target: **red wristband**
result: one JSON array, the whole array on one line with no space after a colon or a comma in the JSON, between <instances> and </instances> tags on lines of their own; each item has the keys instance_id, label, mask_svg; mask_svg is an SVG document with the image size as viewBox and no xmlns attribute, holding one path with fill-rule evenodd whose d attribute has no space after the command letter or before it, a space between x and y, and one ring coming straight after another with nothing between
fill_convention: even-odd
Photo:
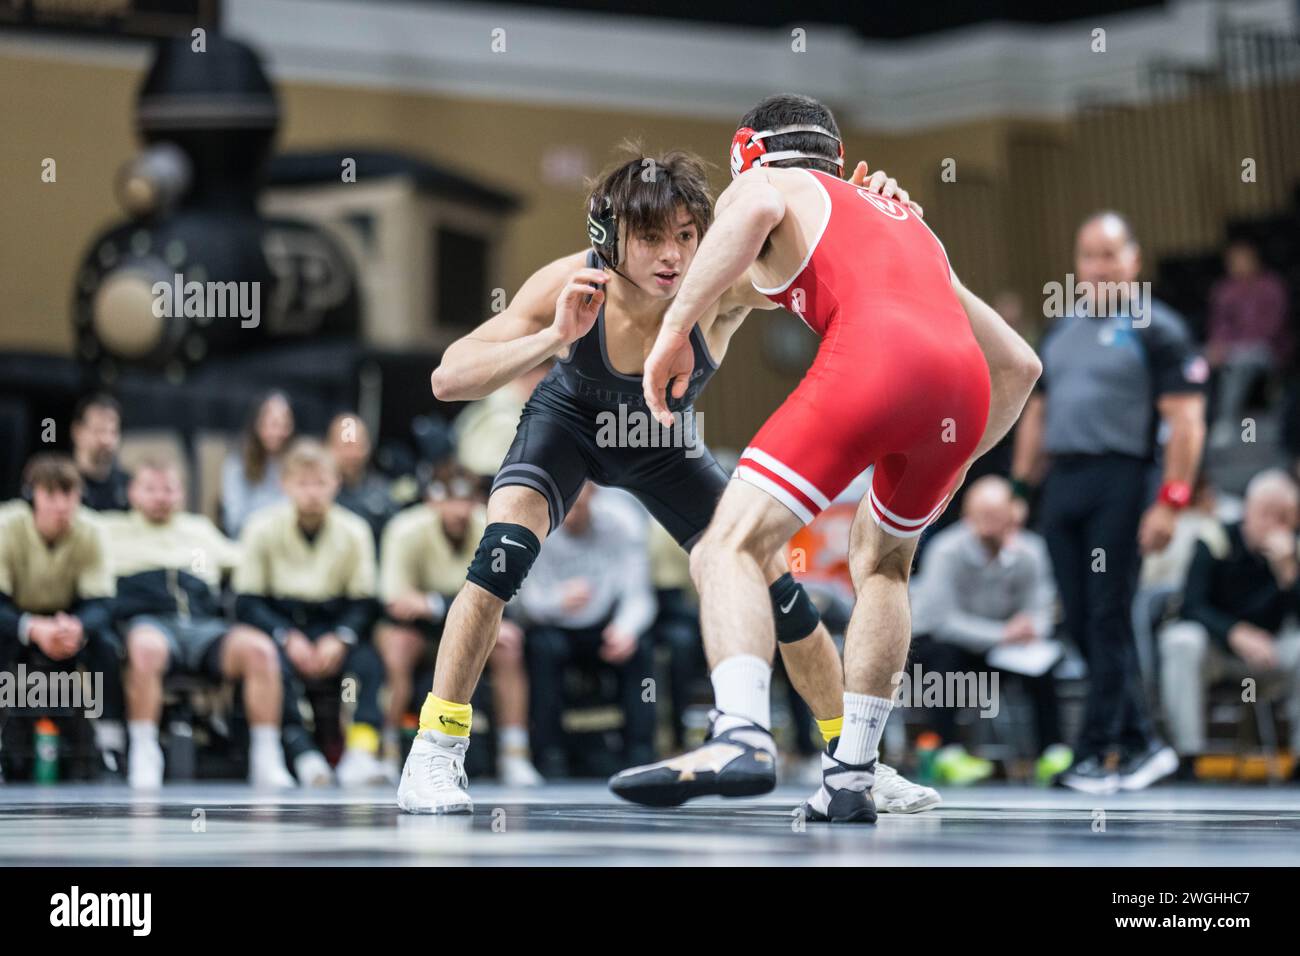
<instances>
[{"instance_id":1,"label":"red wristband","mask_svg":"<svg viewBox=\"0 0 1300 956\"><path fill-rule=\"evenodd\" d=\"M1159 501L1175 509L1185 508L1190 503L1192 496L1192 488L1189 482L1178 480L1168 480L1163 483L1160 489L1158 497Z\"/></svg>"}]
</instances>

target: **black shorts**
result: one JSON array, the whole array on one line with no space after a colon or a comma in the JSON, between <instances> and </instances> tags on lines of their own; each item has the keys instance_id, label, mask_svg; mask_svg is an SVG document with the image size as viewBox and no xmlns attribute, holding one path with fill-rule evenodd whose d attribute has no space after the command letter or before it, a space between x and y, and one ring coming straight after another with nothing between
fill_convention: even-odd
<instances>
[{"instance_id":1,"label":"black shorts","mask_svg":"<svg viewBox=\"0 0 1300 956\"><path fill-rule=\"evenodd\" d=\"M530 399L522 414L516 434L491 489L514 485L525 486L540 492L548 502L551 532L560 526L586 480L631 492L683 547L689 550L704 531L730 478L702 442L689 449L678 447L601 447L597 442L590 412L567 412Z\"/></svg>"}]
</instances>

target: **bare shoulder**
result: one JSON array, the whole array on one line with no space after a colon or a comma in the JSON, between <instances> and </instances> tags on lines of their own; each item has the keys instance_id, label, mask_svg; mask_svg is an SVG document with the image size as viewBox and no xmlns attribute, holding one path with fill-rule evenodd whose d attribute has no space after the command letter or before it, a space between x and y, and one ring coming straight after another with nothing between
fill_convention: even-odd
<instances>
[{"instance_id":1,"label":"bare shoulder","mask_svg":"<svg viewBox=\"0 0 1300 956\"><path fill-rule=\"evenodd\" d=\"M800 168L787 168L769 167L762 169L769 184L784 193L793 195L804 192L819 192L819 184L816 176L808 170Z\"/></svg>"}]
</instances>

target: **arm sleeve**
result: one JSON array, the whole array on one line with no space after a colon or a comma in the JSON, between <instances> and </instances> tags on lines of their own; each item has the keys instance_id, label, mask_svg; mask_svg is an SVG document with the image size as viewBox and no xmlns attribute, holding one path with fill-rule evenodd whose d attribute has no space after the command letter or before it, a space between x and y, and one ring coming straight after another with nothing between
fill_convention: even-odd
<instances>
[{"instance_id":1,"label":"arm sleeve","mask_svg":"<svg viewBox=\"0 0 1300 956\"><path fill-rule=\"evenodd\" d=\"M355 557L353 572L348 578L345 593L346 601L339 620L338 630L347 631L358 641L366 641L370 638L371 626L376 615L376 567L374 538L367 524L359 520L353 532Z\"/></svg>"},{"instance_id":2,"label":"arm sleeve","mask_svg":"<svg viewBox=\"0 0 1300 956\"><path fill-rule=\"evenodd\" d=\"M1181 318L1170 312L1158 313L1153 314L1146 341L1154 389L1157 395L1176 393L1197 393L1202 392L1209 368L1197 352Z\"/></svg>"},{"instance_id":3,"label":"arm sleeve","mask_svg":"<svg viewBox=\"0 0 1300 956\"><path fill-rule=\"evenodd\" d=\"M248 487L244 475L242 465L238 456L231 454L223 463L221 474L221 521L228 534L237 535L242 532L244 522L247 516L248 498Z\"/></svg>"},{"instance_id":4,"label":"arm sleeve","mask_svg":"<svg viewBox=\"0 0 1300 956\"><path fill-rule=\"evenodd\" d=\"M410 589L410 575L405 562L406 549L401 535L401 523L395 520L389 523L381 535L380 552L378 571L378 596L380 601L386 604Z\"/></svg>"},{"instance_id":5,"label":"arm sleeve","mask_svg":"<svg viewBox=\"0 0 1300 956\"><path fill-rule=\"evenodd\" d=\"M1213 605L1211 595L1215 560L1207 544L1198 540L1192 561L1187 573L1182 609L1182 617L1202 624L1217 643L1226 649L1228 634L1238 621L1235 616L1224 612Z\"/></svg>"},{"instance_id":6,"label":"arm sleeve","mask_svg":"<svg viewBox=\"0 0 1300 956\"><path fill-rule=\"evenodd\" d=\"M71 613L81 621L85 634L102 631L111 625L113 616L113 601L109 598L94 598L87 600L81 600L74 604Z\"/></svg>"},{"instance_id":7,"label":"arm sleeve","mask_svg":"<svg viewBox=\"0 0 1300 956\"><path fill-rule=\"evenodd\" d=\"M109 561L105 534L95 525L93 540L90 546L87 562L78 577L76 585L77 599L70 612L80 619L84 630L87 634L104 630L111 625L114 608L115 582Z\"/></svg>"},{"instance_id":8,"label":"arm sleeve","mask_svg":"<svg viewBox=\"0 0 1300 956\"><path fill-rule=\"evenodd\" d=\"M238 567L241 561L242 551L238 542L232 540L220 531L211 521L204 519L212 553L216 565L224 571L232 571Z\"/></svg>"},{"instance_id":9,"label":"arm sleeve","mask_svg":"<svg viewBox=\"0 0 1300 956\"><path fill-rule=\"evenodd\" d=\"M280 632L295 629L292 621L274 608L267 597L240 593L236 595L235 608L235 615L238 620L257 628L274 637Z\"/></svg>"},{"instance_id":10,"label":"arm sleeve","mask_svg":"<svg viewBox=\"0 0 1300 956\"><path fill-rule=\"evenodd\" d=\"M115 583L108 557L106 539L102 530L95 525L93 535L93 540L89 547L86 563L78 576L76 584L76 595L82 600L106 599L115 596Z\"/></svg>"},{"instance_id":11,"label":"arm sleeve","mask_svg":"<svg viewBox=\"0 0 1300 956\"><path fill-rule=\"evenodd\" d=\"M265 547L255 522L252 527L246 528L240 539L242 559L235 567L232 586L236 593L235 614L237 619L261 630L274 637L278 632L293 628L292 622L273 607L269 599L269 581L267 576Z\"/></svg>"},{"instance_id":12,"label":"arm sleeve","mask_svg":"<svg viewBox=\"0 0 1300 956\"><path fill-rule=\"evenodd\" d=\"M356 558L346 586L346 596L352 599L360 599L373 600L376 593L376 563L374 537L368 526L359 520L353 533Z\"/></svg>"},{"instance_id":13,"label":"arm sleeve","mask_svg":"<svg viewBox=\"0 0 1300 956\"><path fill-rule=\"evenodd\" d=\"M622 545L618 573L621 585L618 605L610 625L619 630L639 636L649 629L656 615L657 605L651 581L647 543L644 536L626 538Z\"/></svg>"},{"instance_id":14,"label":"arm sleeve","mask_svg":"<svg viewBox=\"0 0 1300 956\"><path fill-rule=\"evenodd\" d=\"M340 615L337 630L349 632L361 643L370 640L372 626L375 619L378 607L374 597L348 598Z\"/></svg>"}]
</instances>

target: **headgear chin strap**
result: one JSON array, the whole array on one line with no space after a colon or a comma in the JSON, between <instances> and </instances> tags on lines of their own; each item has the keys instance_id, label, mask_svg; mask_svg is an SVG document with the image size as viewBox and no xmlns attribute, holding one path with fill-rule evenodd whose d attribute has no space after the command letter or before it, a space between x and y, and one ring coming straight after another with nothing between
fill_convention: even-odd
<instances>
[{"instance_id":1,"label":"headgear chin strap","mask_svg":"<svg viewBox=\"0 0 1300 956\"><path fill-rule=\"evenodd\" d=\"M738 129L733 138L730 157L730 165L733 178L748 169L782 160L798 158L817 159L836 163L843 170L843 146L838 136L821 126L812 124L795 124L758 132L748 127ZM767 153L763 139L795 132L806 132L818 134L833 139L837 147L837 158L832 159L824 154L792 150L783 150Z\"/></svg>"}]
</instances>

